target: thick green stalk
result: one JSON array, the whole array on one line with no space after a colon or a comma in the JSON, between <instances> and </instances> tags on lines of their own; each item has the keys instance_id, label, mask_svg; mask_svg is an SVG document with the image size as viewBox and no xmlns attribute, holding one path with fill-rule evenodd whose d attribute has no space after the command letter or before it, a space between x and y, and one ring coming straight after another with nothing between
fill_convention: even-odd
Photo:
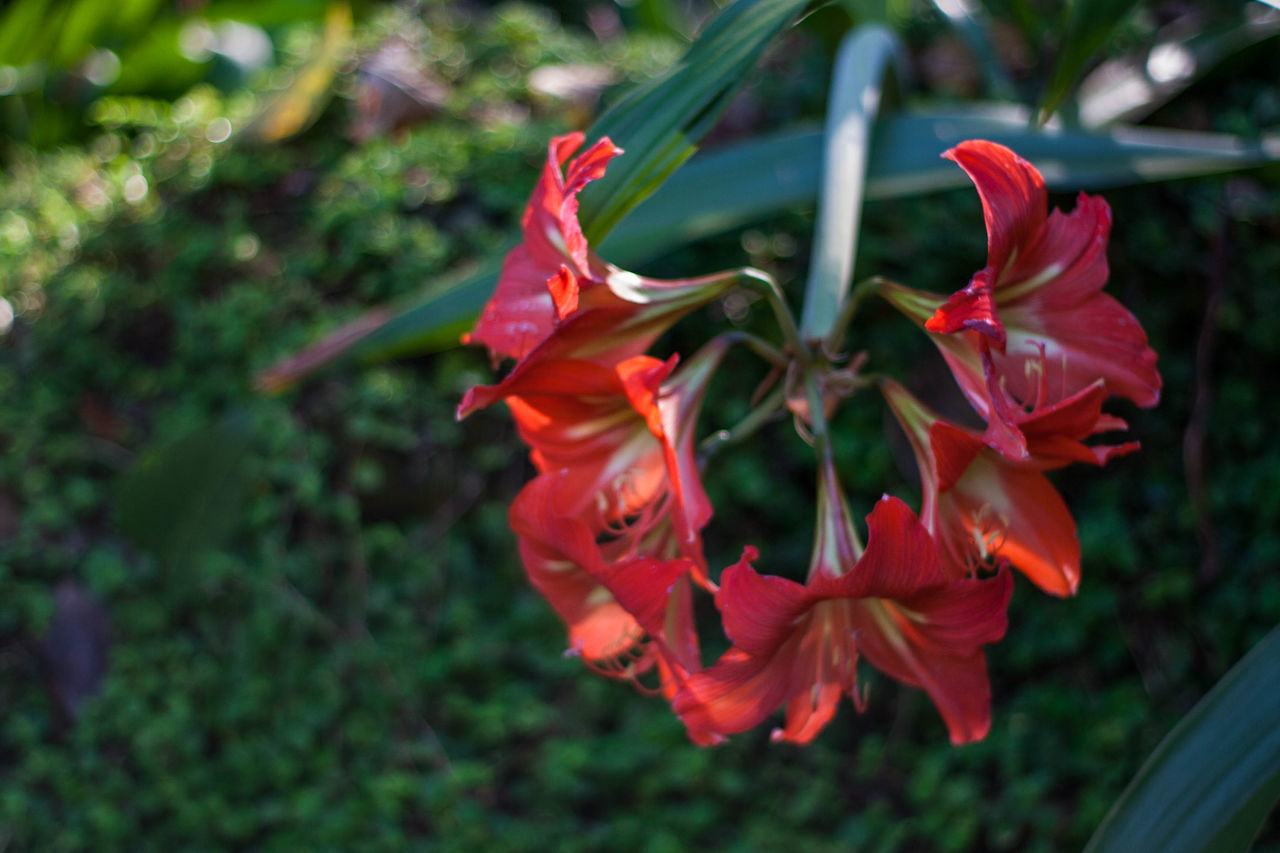
<instances>
[{"instance_id":1,"label":"thick green stalk","mask_svg":"<svg viewBox=\"0 0 1280 853\"><path fill-rule=\"evenodd\" d=\"M887 64L898 49L893 35L883 27L875 25L858 28L845 38L838 52L832 82L825 133L823 170L813 248L800 330L804 340L825 339L832 330L849 289L854 262L872 126L880 103L881 81Z\"/></svg>"}]
</instances>

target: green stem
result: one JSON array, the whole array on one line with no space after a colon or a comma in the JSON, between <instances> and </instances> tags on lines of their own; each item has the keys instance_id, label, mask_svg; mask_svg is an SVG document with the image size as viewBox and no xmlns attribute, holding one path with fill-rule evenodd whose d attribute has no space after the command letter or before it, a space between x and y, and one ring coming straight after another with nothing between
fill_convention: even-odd
<instances>
[{"instance_id":1,"label":"green stem","mask_svg":"<svg viewBox=\"0 0 1280 853\"><path fill-rule=\"evenodd\" d=\"M872 125L879 106L883 71L898 49L894 36L886 28L874 25L859 28L846 36L837 54L826 122L822 178L819 190L819 205L801 325L804 340L827 339L840 312L849 289L854 263Z\"/></svg>"},{"instance_id":2,"label":"green stem","mask_svg":"<svg viewBox=\"0 0 1280 853\"><path fill-rule=\"evenodd\" d=\"M741 343L772 366L784 370L788 367L792 360L787 354L766 340L756 335L743 331L733 331L721 334L731 345Z\"/></svg>"},{"instance_id":3,"label":"green stem","mask_svg":"<svg viewBox=\"0 0 1280 853\"><path fill-rule=\"evenodd\" d=\"M771 276L757 270L746 270L742 276L742 287L765 297L777 319L789 348L802 362L807 364L809 360L809 352L791 311L787 304L780 288Z\"/></svg>"},{"instance_id":4,"label":"green stem","mask_svg":"<svg viewBox=\"0 0 1280 853\"><path fill-rule=\"evenodd\" d=\"M843 304L839 313L824 342L826 350L832 353L841 351L844 337L862 303L868 298L878 293L881 286L889 280L876 276L862 281L854 287L849 297Z\"/></svg>"},{"instance_id":5,"label":"green stem","mask_svg":"<svg viewBox=\"0 0 1280 853\"><path fill-rule=\"evenodd\" d=\"M821 459L829 449L829 435L821 391L817 378L812 371L806 371L804 379L807 398L809 406L810 422L815 449Z\"/></svg>"},{"instance_id":6,"label":"green stem","mask_svg":"<svg viewBox=\"0 0 1280 853\"><path fill-rule=\"evenodd\" d=\"M699 445L699 462L703 464L722 449L752 436L761 428L774 419L778 412L782 410L785 400L785 387L780 384L746 416L730 429L720 430L705 438Z\"/></svg>"}]
</instances>

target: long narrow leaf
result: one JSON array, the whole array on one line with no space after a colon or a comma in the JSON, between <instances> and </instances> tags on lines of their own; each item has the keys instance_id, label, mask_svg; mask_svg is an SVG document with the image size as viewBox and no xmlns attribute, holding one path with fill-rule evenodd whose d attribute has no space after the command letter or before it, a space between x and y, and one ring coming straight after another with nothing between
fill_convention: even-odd
<instances>
[{"instance_id":1,"label":"long narrow leaf","mask_svg":"<svg viewBox=\"0 0 1280 853\"><path fill-rule=\"evenodd\" d=\"M1137 121L1148 115L1203 76L1206 72L1231 55L1262 40L1280 35L1280 9L1264 9L1257 4L1245 9L1239 21L1186 37L1161 41L1142 54L1107 61L1088 75L1078 88L1079 121L1087 127L1096 127L1118 121Z\"/></svg>"},{"instance_id":2,"label":"long narrow leaf","mask_svg":"<svg viewBox=\"0 0 1280 853\"><path fill-rule=\"evenodd\" d=\"M1065 7L1063 33L1059 55L1043 94L1039 116L1042 122L1056 110L1090 61L1104 46L1115 28L1137 5L1136 0L1072 0Z\"/></svg>"},{"instance_id":3,"label":"long narrow leaf","mask_svg":"<svg viewBox=\"0 0 1280 853\"><path fill-rule=\"evenodd\" d=\"M606 176L586 189L581 196L579 212L585 234L592 243L601 239L635 206L642 201L694 152L698 141L710 129L769 42L800 13L809 0L739 0L718 15L680 61L664 75L635 90L606 112L588 131L589 141L606 135L629 153L612 164Z\"/></svg>"},{"instance_id":4,"label":"long narrow leaf","mask_svg":"<svg viewBox=\"0 0 1280 853\"><path fill-rule=\"evenodd\" d=\"M1102 823L1086 849L1086 853L1128 853L1135 850L1159 850L1165 853L1230 853L1247 850L1280 795L1280 628L1275 628L1226 674L1158 746Z\"/></svg>"},{"instance_id":5,"label":"long narrow leaf","mask_svg":"<svg viewBox=\"0 0 1280 853\"><path fill-rule=\"evenodd\" d=\"M1244 169L1280 160L1280 137L1248 142L1232 136L1147 128L1113 128L1104 134L1051 128L1029 132L1025 109L1000 105L892 116L878 122L868 163L867 199L907 196L969 184L963 173L939 155L963 139L982 138L1008 145L1037 165L1052 190L1097 189ZM687 242L750 223L781 210L812 203L817 193L823 136L818 129L792 130L699 156L625 220L600 249L604 256L632 266L649 258L658 247Z\"/></svg>"},{"instance_id":6,"label":"long narrow leaf","mask_svg":"<svg viewBox=\"0 0 1280 853\"><path fill-rule=\"evenodd\" d=\"M987 106L894 116L880 120L873 135L865 193L867 199L907 196L967 185L962 171L938 155L963 139L984 138L1010 146L1038 166L1052 190L1096 189L1239 170L1280 161L1280 137L1248 142L1232 136L1146 128L1113 128L1104 134L1052 128L1030 132L1025 108ZM732 146L696 158L624 220L601 246L602 257L632 268L680 244L735 228L788 209L814 204L820 180L822 132L812 129L790 131ZM497 273L496 262L445 285L439 285L407 306L370 312L260 375L258 384L268 390L279 390L334 362L373 362L398 355L427 352L452 346L478 313L492 289Z\"/></svg>"}]
</instances>

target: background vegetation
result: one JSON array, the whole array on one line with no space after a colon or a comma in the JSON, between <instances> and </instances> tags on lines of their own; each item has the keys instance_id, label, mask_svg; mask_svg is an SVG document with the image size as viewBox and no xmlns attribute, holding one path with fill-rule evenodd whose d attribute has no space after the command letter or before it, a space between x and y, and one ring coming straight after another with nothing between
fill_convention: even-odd
<instances>
[{"instance_id":1,"label":"background vegetation","mask_svg":"<svg viewBox=\"0 0 1280 853\"><path fill-rule=\"evenodd\" d=\"M1280 451L1271 437L1280 408L1264 386L1280 369L1280 185L1269 171L1107 192L1114 211L1111 288L1148 328L1166 383L1159 409L1122 411L1145 449L1106 468L1056 477L1079 521L1086 571L1079 597L1057 602L1020 584L1011 603L1009 639L989 651L995 721L986 742L954 750L926 697L870 674L870 707L860 716L848 705L812 748L774 747L757 731L711 751L691 746L668 709L563 657L563 627L524 580L505 521L506 506L530 472L504 412L453 421L462 390L493 375L480 354L461 350L327 374L280 398L254 391L253 374L346 321L504 248L552 133L588 122L597 94L564 92L533 69L584 63L618 84L649 77L672 62L702 7L648 2L633 9L447 4L360 9L344 41L315 13L262 25L277 53L246 89L214 76L181 92L100 92L45 137L8 122L0 189L0 821L0 847L19 849L215 848L684 849L1054 850L1080 848L1151 749L1198 698L1280 618ZM801 572L811 537L810 452L783 422L757 442L720 455L707 474L718 514L707 534L712 565L726 565L750 542L769 572ZM969 190L867 206L858 269L949 292L982 262L985 246L977 198ZM729 112L710 144L821 115L833 24L850 13L828 8L780 40ZM1239 53L1151 118L1152 124L1255 135L1280 123L1280 60L1273 43ZM802 210L667 254L644 272L686 275L750 261L799 289L813 213ZM866 510L883 490L916 498L878 400L854 398L837 420L841 469ZM897 17L925 93L965 96L982 74L933 7L904 4ZM942 384L928 341L879 305L859 319L858 344L924 391ZM369 100L373 61L392 45L421 77L407 118ZM1016 25L1028 4L995 4L1015 87L1036 74L1041 33ZM730 362L706 416L708 430L734 423L760 375L746 358ZM664 345L680 351L724 323L768 326L762 311L730 299L680 327ZM1158 4L1126 22L1116 50L1150 36L1173 12ZM282 103L299 103L314 125L295 136L270 130ZM332 99L293 84L329 67ZM1275 816L1261 844L1280 842Z\"/></svg>"}]
</instances>

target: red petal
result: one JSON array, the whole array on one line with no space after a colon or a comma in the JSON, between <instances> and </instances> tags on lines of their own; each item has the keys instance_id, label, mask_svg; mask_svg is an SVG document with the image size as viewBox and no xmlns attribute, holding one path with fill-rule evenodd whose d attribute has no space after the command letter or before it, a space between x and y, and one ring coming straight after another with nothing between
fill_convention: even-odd
<instances>
[{"instance_id":1,"label":"red petal","mask_svg":"<svg viewBox=\"0 0 1280 853\"><path fill-rule=\"evenodd\" d=\"M495 292L484 308L472 332L462 335L463 344L480 344L488 349L496 362L503 357L522 359L554 330L556 311L546 283L551 270L534 260L528 247L523 243L510 251L505 259Z\"/></svg>"},{"instance_id":2,"label":"red petal","mask_svg":"<svg viewBox=\"0 0 1280 853\"><path fill-rule=\"evenodd\" d=\"M985 645L1001 640L1007 629L1007 608L1013 588L1012 573L1003 569L997 575L981 579L961 579L923 589L917 593L897 599L904 609L912 614L911 621L919 647L929 653L965 656L975 654Z\"/></svg>"},{"instance_id":3,"label":"red petal","mask_svg":"<svg viewBox=\"0 0 1280 853\"><path fill-rule=\"evenodd\" d=\"M560 275L559 270L568 261L576 268L567 270L571 276L589 276L591 259L577 219L577 193L590 181L601 176L609 160L621 152L604 138L570 164L567 182L560 165L582 144L582 133L573 133L551 139L541 177L532 193L522 220L524 230L523 241L506 256L497 287L471 333L463 336L463 343L484 344L496 360L502 357L522 359L550 335L558 319L565 318L570 301L561 281L550 289L561 289L561 298L554 299L549 291L549 279Z\"/></svg>"},{"instance_id":4,"label":"red petal","mask_svg":"<svg viewBox=\"0 0 1280 853\"><path fill-rule=\"evenodd\" d=\"M964 474L983 447L983 442L966 431L940 420L930 426L929 437L935 469L937 473L937 487L940 493L949 491Z\"/></svg>"},{"instance_id":5,"label":"red petal","mask_svg":"<svg viewBox=\"0 0 1280 853\"><path fill-rule=\"evenodd\" d=\"M826 724L833 718L843 690L840 684L832 682L814 684L813 689L797 692L786 705L786 726L772 730L771 740L805 744L811 742Z\"/></svg>"},{"instance_id":6,"label":"red petal","mask_svg":"<svg viewBox=\"0 0 1280 853\"><path fill-rule=\"evenodd\" d=\"M991 283L991 275L988 269L984 269L975 274L967 286L950 297L925 324L926 330L935 333L952 333L967 329L987 336L999 347L1003 348L1006 334L999 318Z\"/></svg>"},{"instance_id":7,"label":"red petal","mask_svg":"<svg viewBox=\"0 0 1280 853\"><path fill-rule=\"evenodd\" d=\"M1042 176L1033 166L1006 147L985 140L968 140L941 155L958 164L972 180L981 198L988 237L988 251L987 268L998 276L1015 252L1039 232L1046 219L1047 195Z\"/></svg>"},{"instance_id":8,"label":"red petal","mask_svg":"<svg viewBox=\"0 0 1280 853\"><path fill-rule=\"evenodd\" d=\"M1062 596L1074 594L1080 578L1080 549L1075 524L1063 500L1042 473L1030 467L1010 462L991 450L983 450L963 476L939 501L940 537L948 540L946 550L955 560L957 552L972 550L976 529L989 540L987 546L997 558L1006 559L1046 592Z\"/></svg>"},{"instance_id":9,"label":"red petal","mask_svg":"<svg viewBox=\"0 0 1280 853\"><path fill-rule=\"evenodd\" d=\"M557 319L562 320L576 311L578 307L579 293L577 279L566 266L561 265L557 273L552 276L547 280L546 285L553 301Z\"/></svg>"},{"instance_id":10,"label":"red petal","mask_svg":"<svg viewBox=\"0 0 1280 853\"><path fill-rule=\"evenodd\" d=\"M751 655L736 647L731 648L711 667L691 675L685 688L678 693L672 703L673 709L691 732L714 732L727 735L747 730L760 724L792 694L792 671L798 643L793 641L771 658Z\"/></svg>"},{"instance_id":11,"label":"red petal","mask_svg":"<svg viewBox=\"0 0 1280 853\"><path fill-rule=\"evenodd\" d=\"M870 663L898 681L925 689L934 703L947 726L952 744L958 744L984 739L990 727L990 686L986 672L985 657L982 653L966 656L923 654L915 647L900 640L894 641L879 629L879 622L867 608L859 608L855 619L859 629L859 649Z\"/></svg>"},{"instance_id":12,"label":"red petal","mask_svg":"<svg viewBox=\"0 0 1280 853\"><path fill-rule=\"evenodd\" d=\"M1007 377L1010 390L1016 397L1026 393L1023 364L1028 360L1039 361L1039 346L1045 345L1049 387L1060 397L1069 396L1101 379L1105 380L1108 392L1128 398L1141 407L1150 407L1158 403L1162 382L1156 367L1157 355L1148 345L1146 334L1135 317L1114 299L1105 293L1100 293L1072 308L1054 311L1039 311L1035 302L1023 302L1005 309L1002 315L1010 335L1005 354L993 353L992 357L1000 374Z\"/></svg>"},{"instance_id":13,"label":"red petal","mask_svg":"<svg viewBox=\"0 0 1280 853\"><path fill-rule=\"evenodd\" d=\"M755 558L755 548L747 548L738 563L726 569L721 578L716 604L722 614L725 633L734 644L751 655L766 656L773 654L795 630L794 621L808 609L814 599L809 590L797 583L780 577L760 575L748 563Z\"/></svg>"},{"instance_id":14,"label":"red petal","mask_svg":"<svg viewBox=\"0 0 1280 853\"><path fill-rule=\"evenodd\" d=\"M1112 222L1109 205L1100 197L1080 193L1076 208L1068 214L1054 208L1034 241L1020 247L1018 255L1000 277L997 288L1001 307L1025 303L1035 304L1038 310L1060 310L1077 305L1099 292L1109 278L1106 251Z\"/></svg>"},{"instance_id":15,"label":"red petal","mask_svg":"<svg viewBox=\"0 0 1280 853\"><path fill-rule=\"evenodd\" d=\"M644 632L638 621L614 598L594 575L604 568L592 535L586 526L569 519L555 516L549 509L560 478L552 474L538 477L524 488L513 503L510 512L511 526L518 536L522 561L531 584L543 594L568 627L570 649L592 664L606 665L629 654L643 638ZM641 659L635 671L641 671L652 662Z\"/></svg>"},{"instance_id":16,"label":"red petal","mask_svg":"<svg viewBox=\"0 0 1280 853\"><path fill-rule=\"evenodd\" d=\"M692 566L691 561L681 558L670 560L660 560L652 558L642 558L622 564L599 565L593 575L613 596L621 607L628 612L651 637L665 642L665 625L670 594L678 579L688 574ZM687 636L678 639L688 642ZM685 646L680 651L689 651Z\"/></svg>"},{"instance_id":17,"label":"red petal","mask_svg":"<svg viewBox=\"0 0 1280 853\"><path fill-rule=\"evenodd\" d=\"M816 577L809 583L814 597L857 599L871 597L898 599L947 580L935 543L927 530L902 500L886 495L880 499L867 517L868 543L863 555L847 573L837 578Z\"/></svg>"},{"instance_id":18,"label":"red petal","mask_svg":"<svg viewBox=\"0 0 1280 853\"><path fill-rule=\"evenodd\" d=\"M559 222L568 253L581 271L587 271L589 263L587 242L582 233L577 214L578 208L577 194L590 182L604 176L608 162L624 152L604 136L571 162L566 171L564 190L564 199L559 212Z\"/></svg>"},{"instance_id":19,"label":"red petal","mask_svg":"<svg viewBox=\"0 0 1280 853\"><path fill-rule=\"evenodd\" d=\"M805 618L813 598L805 587L785 579L757 574L748 563L757 556L754 548L746 548L741 560L724 572L716 602L722 613L726 633L736 643L712 667L693 674L673 701L673 708L691 731L710 732L726 735L755 727L791 696L816 685L821 637L811 637L810 621ZM831 715L832 707L803 708L797 704L794 715L789 714L787 731L811 737ZM810 720L809 710L818 716Z\"/></svg>"}]
</instances>

